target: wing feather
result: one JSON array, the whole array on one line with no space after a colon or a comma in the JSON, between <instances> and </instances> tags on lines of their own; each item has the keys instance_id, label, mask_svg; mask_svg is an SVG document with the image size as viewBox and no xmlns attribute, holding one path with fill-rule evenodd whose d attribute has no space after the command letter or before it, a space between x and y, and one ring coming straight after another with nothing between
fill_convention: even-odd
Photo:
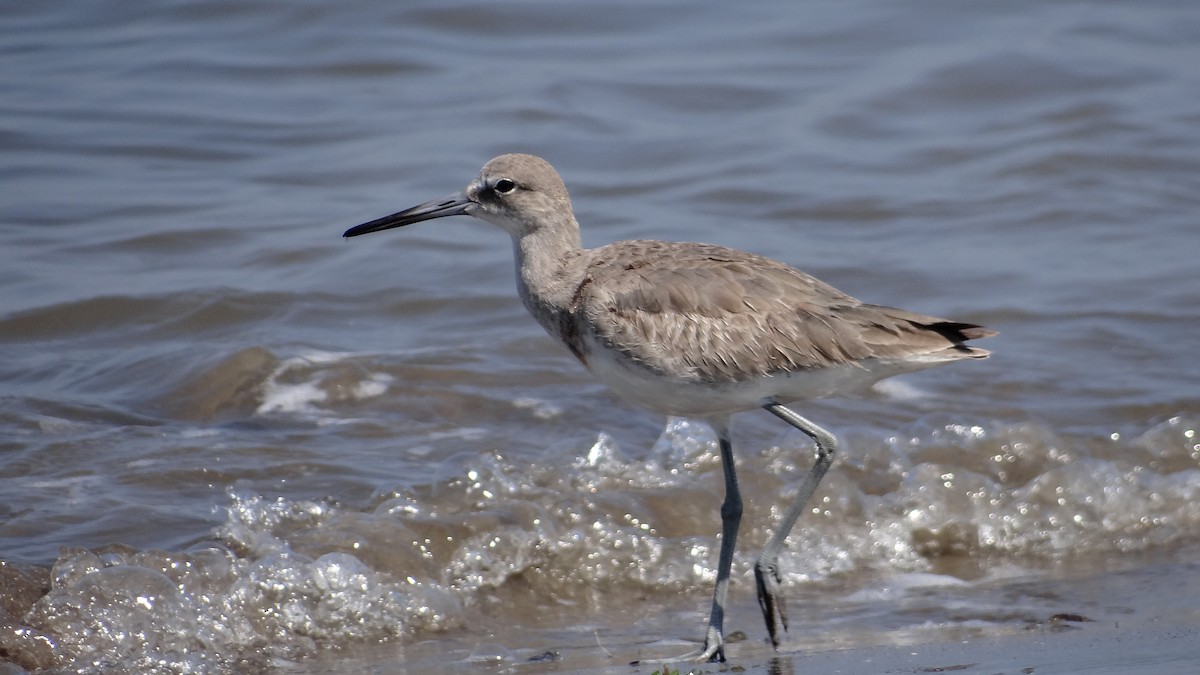
<instances>
[{"instance_id":1,"label":"wing feather","mask_svg":"<svg viewBox=\"0 0 1200 675\"><path fill-rule=\"evenodd\" d=\"M581 330L591 330L598 341L653 371L705 381L736 381L751 377L862 362L867 359L964 358L984 356L988 352L961 345L963 340L992 334L987 329L887 307L866 304L788 265L749 253L718 246L649 241L624 241L596 249L572 311Z\"/></svg>"}]
</instances>

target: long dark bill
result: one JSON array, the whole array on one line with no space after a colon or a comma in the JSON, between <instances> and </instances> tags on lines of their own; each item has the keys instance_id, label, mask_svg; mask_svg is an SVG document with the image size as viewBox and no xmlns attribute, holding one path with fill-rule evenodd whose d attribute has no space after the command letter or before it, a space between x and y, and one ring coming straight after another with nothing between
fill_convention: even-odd
<instances>
[{"instance_id":1,"label":"long dark bill","mask_svg":"<svg viewBox=\"0 0 1200 675\"><path fill-rule=\"evenodd\" d=\"M466 209L472 203L464 193L459 193L448 197L430 201L391 215L387 216L350 228L344 232L343 237L352 237L407 225L437 218L459 215L466 215Z\"/></svg>"}]
</instances>

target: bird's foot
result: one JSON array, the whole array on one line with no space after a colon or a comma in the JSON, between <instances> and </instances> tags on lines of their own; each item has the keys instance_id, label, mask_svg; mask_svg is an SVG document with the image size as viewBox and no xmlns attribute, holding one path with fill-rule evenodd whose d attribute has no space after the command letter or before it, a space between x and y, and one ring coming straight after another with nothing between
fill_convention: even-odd
<instances>
[{"instance_id":1,"label":"bird's foot","mask_svg":"<svg viewBox=\"0 0 1200 675\"><path fill-rule=\"evenodd\" d=\"M725 663L724 649L725 643L720 631L710 627L706 637L704 645L701 649L671 658L646 659L630 662L631 666L667 664L686 662L692 662Z\"/></svg>"},{"instance_id":2,"label":"bird's foot","mask_svg":"<svg viewBox=\"0 0 1200 675\"><path fill-rule=\"evenodd\" d=\"M696 657L695 661L700 662L725 662L724 646L725 646L724 638L720 630L710 626L707 633L704 646L700 654Z\"/></svg>"},{"instance_id":3,"label":"bird's foot","mask_svg":"<svg viewBox=\"0 0 1200 675\"><path fill-rule=\"evenodd\" d=\"M758 597L759 602L773 647L778 647L783 635L787 629L786 609L783 596L780 591L781 578L776 563L765 564L760 560L755 566L755 573Z\"/></svg>"}]
</instances>

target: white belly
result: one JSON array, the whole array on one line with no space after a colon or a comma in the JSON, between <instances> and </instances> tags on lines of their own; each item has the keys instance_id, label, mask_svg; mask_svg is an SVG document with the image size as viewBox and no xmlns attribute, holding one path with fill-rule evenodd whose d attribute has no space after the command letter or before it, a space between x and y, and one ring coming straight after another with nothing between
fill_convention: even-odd
<instances>
[{"instance_id":1,"label":"white belly","mask_svg":"<svg viewBox=\"0 0 1200 675\"><path fill-rule=\"evenodd\" d=\"M866 362L757 377L731 382L710 383L683 376L661 375L628 360L619 354L594 343L587 356L587 366L594 376L621 398L638 406L667 415L687 417L705 417L755 409L770 401L786 404L791 401L808 400L863 391L879 380L895 375L938 365L942 360L887 362L872 359Z\"/></svg>"}]
</instances>

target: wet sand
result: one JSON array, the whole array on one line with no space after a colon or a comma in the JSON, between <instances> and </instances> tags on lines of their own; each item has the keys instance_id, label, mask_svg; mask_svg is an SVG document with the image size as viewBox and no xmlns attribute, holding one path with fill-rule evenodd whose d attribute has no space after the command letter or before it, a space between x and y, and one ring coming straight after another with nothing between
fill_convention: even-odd
<instances>
[{"instance_id":1,"label":"wet sand","mask_svg":"<svg viewBox=\"0 0 1200 675\"><path fill-rule=\"evenodd\" d=\"M734 634L725 664L657 663L653 661L693 650L698 642L656 636L702 635L704 612L644 603L583 622L564 606L526 617L526 626L511 623L513 608L507 606L506 625L494 625L485 607L469 628L407 645L387 645L324 654L314 660L285 667L287 673L448 672L576 673L581 674L678 672L789 675L800 673L968 673L996 675L1071 673L1132 673L1155 675L1194 673L1200 666L1200 608L1192 601L1200 595L1200 563L1173 561L1082 577L1007 583L1007 592L1021 605L1020 595L1042 595L1061 610L1039 616L1018 611L994 621L975 619L952 623L916 624L889 631L865 630L850 617L833 611L824 619L806 612L798 596L792 600L793 628L783 649L775 653L765 640L753 598L743 597L753 589L741 588L727 621Z\"/></svg>"}]
</instances>

